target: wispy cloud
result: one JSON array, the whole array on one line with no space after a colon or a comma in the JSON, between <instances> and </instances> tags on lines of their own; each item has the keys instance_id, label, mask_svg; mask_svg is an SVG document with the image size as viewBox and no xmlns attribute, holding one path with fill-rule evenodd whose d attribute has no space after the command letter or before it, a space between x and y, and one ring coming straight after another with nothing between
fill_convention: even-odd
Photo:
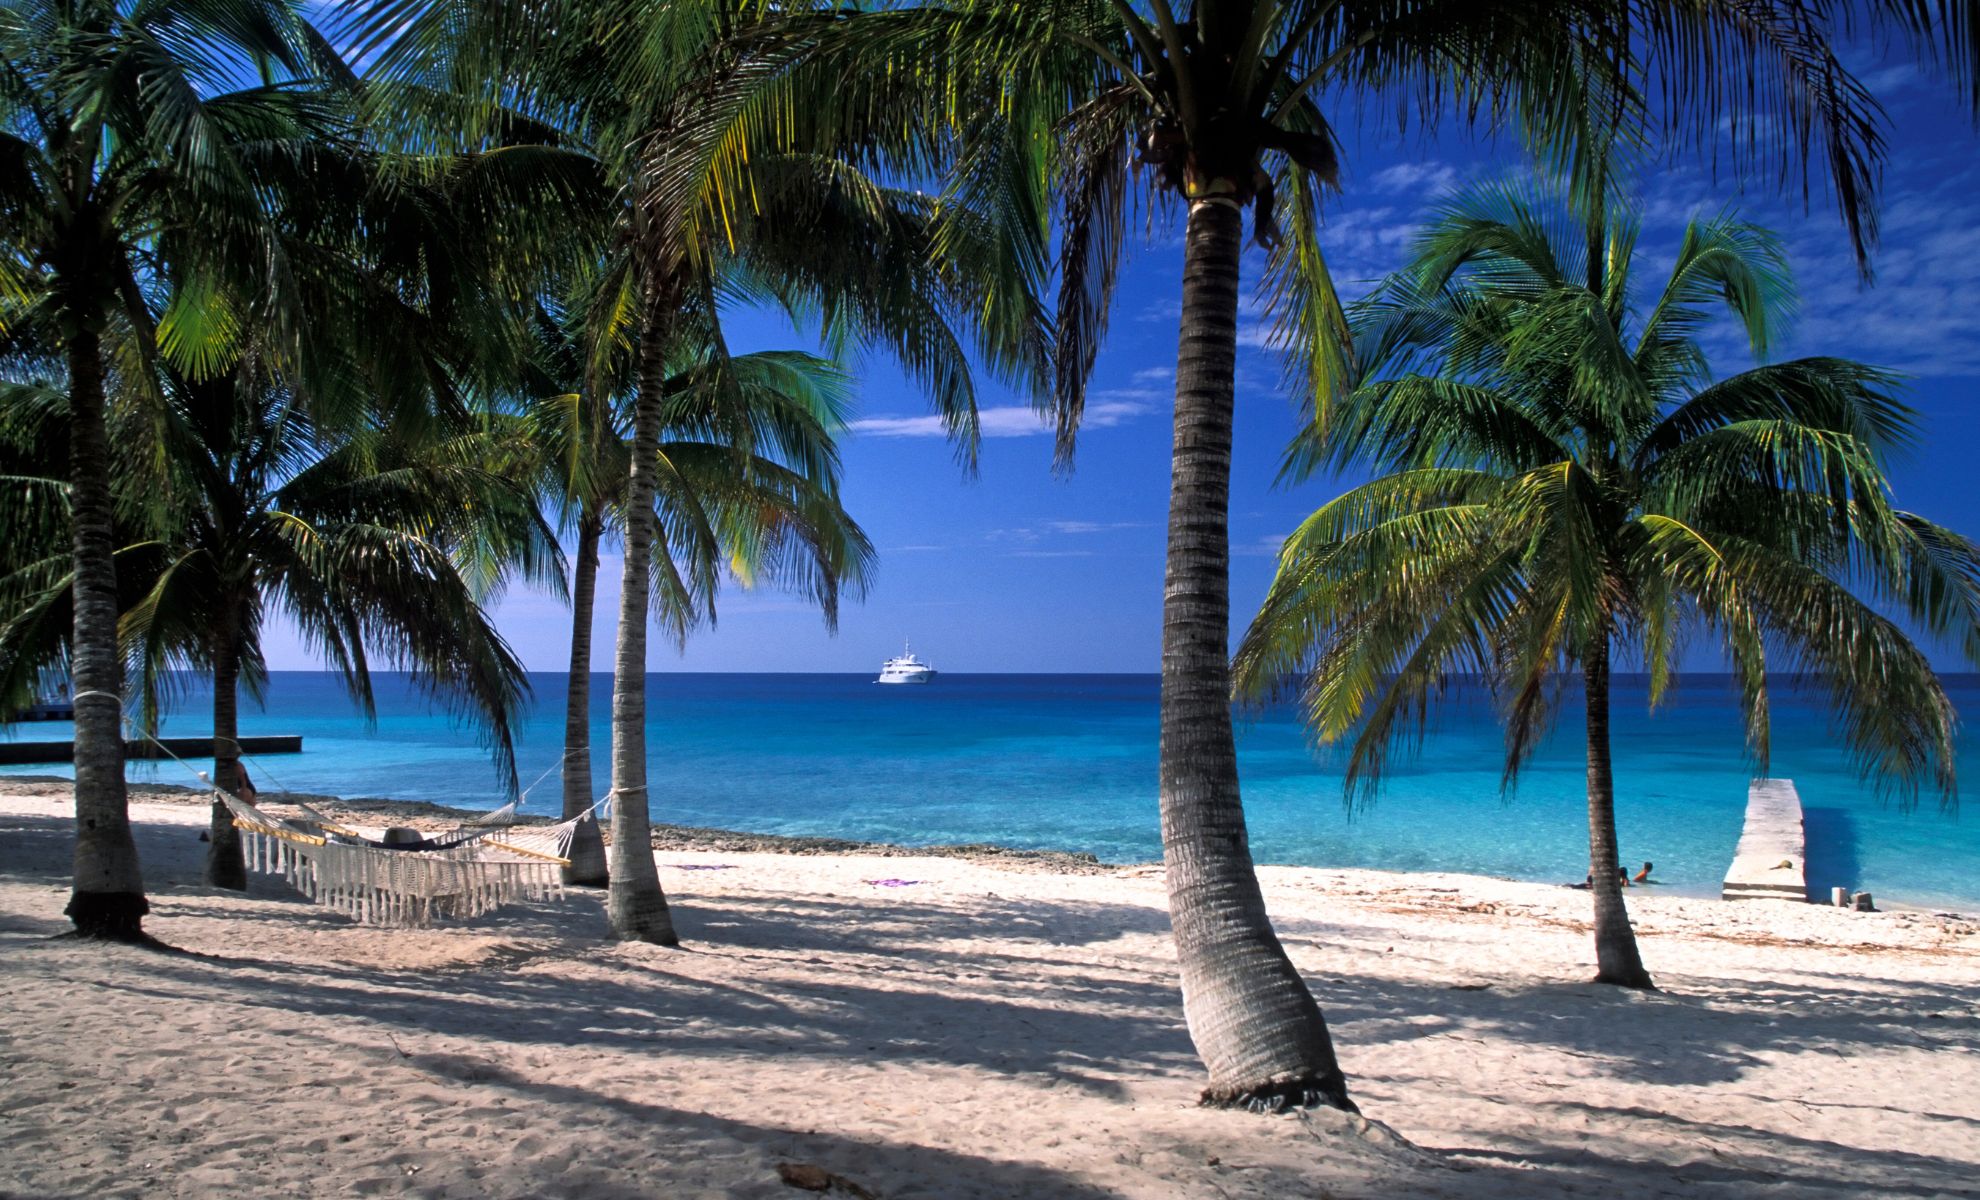
<instances>
[{"instance_id":1,"label":"wispy cloud","mask_svg":"<svg viewBox=\"0 0 1980 1200\"><path fill-rule=\"evenodd\" d=\"M1090 392L1082 421L1082 429L1089 430L1119 426L1150 411L1159 394L1139 388ZM1055 431L1048 418L1029 406L997 406L978 409L979 430L986 439L1050 435ZM934 415L908 416L884 415L854 420L847 425L851 432L868 436L890 438L940 438L950 434L941 417Z\"/></svg>"},{"instance_id":2,"label":"wispy cloud","mask_svg":"<svg viewBox=\"0 0 1980 1200\"><path fill-rule=\"evenodd\" d=\"M1383 169L1370 178L1367 187L1374 192L1392 194L1434 195L1449 190L1458 180L1458 171L1448 164L1433 161L1424 163L1399 163Z\"/></svg>"},{"instance_id":3,"label":"wispy cloud","mask_svg":"<svg viewBox=\"0 0 1980 1200\"><path fill-rule=\"evenodd\" d=\"M1006 542L1031 543L1039 541L1044 535L1042 528L1029 526L1001 528L989 530L984 536L986 541L997 543Z\"/></svg>"},{"instance_id":4,"label":"wispy cloud","mask_svg":"<svg viewBox=\"0 0 1980 1200\"><path fill-rule=\"evenodd\" d=\"M1980 227L1973 225L1971 197L1980 186L1980 169L1969 167L1953 171L1888 203L1883 214L1881 243L1874 256L1875 286L1863 286L1835 219L1805 222L1788 243L1801 295L1801 315L1780 354L1842 354L1922 377L1980 377L1980 308L1972 300L1980 291Z\"/></svg>"},{"instance_id":5,"label":"wispy cloud","mask_svg":"<svg viewBox=\"0 0 1980 1200\"><path fill-rule=\"evenodd\" d=\"M1403 209L1388 204L1368 207L1347 208L1330 214L1324 219L1322 230L1323 244L1331 259L1355 255L1375 255L1386 257L1407 244L1421 226L1415 208Z\"/></svg>"},{"instance_id":6,"label":"wispy cloud","mask_svg":"<svg viewBox=\"0 0 1980 1200\"><path fill-rule=\"evenodd\" d=\"M724 619L733 617L772 616L795 614L816 615L819 611L817 605L794 599L785 599L745 592L741 593L727 593L717 600L718 617Z\"/></svg>"},{"instance_id":7,"label":"wispy cloud","mask_svg":"<svg viewBox=\"0 0 1980 1200\"><path fill-rule=\"evenodd\" d=\"M1062 548L1062 538L1083 539L1125 530L1145 528L1146 523L1128 521L1110 522L1070 519L1049 519L1024 525L992 529L984 535L985 542L1012 548L1006 551L1006 557L1087 557L1093 555L1093 550L1082 548Z\"/></svg>"},{"instance_id":8,"label":"wispy cloud","mask_svg":"<svg viewBox=\"0 0 1980 1200\"><path fill-rule=\"evenodd\" d=\"M1781 133L1781 122L1772 115L1764 113L1747 113L1736 119L1730 115L1720 116L1715 126L1718 133L1739 144L1767 145Z\"/></svg>"},{"instance_id":9,"label":"wispy cloud","mask_svg":"<svg viewBox=\"0 0 1980 1200\"><path fill-rule=\"evenodd\" d=\"M1057 533L1072 535L1092 534L1125 529L1144 528L1145 522L1101 522L1070 520L1053 520L1042 523L1044 528Z\"/></svg>"},{"instance_id":10,"label":"wispy cloud","mask_svg":"<svg viewBox=\"0 0 1980 1200\"><path fill-rule=\"evenodd\" d=\"M1871 93L1887 100L1890 94L1908 89L1922 79L1920 68L1915 62L1900 62L1895 64L1855 73L1857 78Z\"/></svg>"},{"instance_id":11,"label":"wispy cloud","mask_svg":"<svg viewBox=\"0 0 1980 1200\"><path fill-rule=\"evenodd\" d=\"M1726 214L1759 222L1782 234L1800 298L1798 319L1772 349L1773 360L1816 354L1849 356L1923 378L1980 377L1980 285L1980 226L1973 221L1973 196L1980 193L1980 168L1963 148L1937 155L1925 149L1897 161L1885 184L1880 241L1873 255L1875 286L1863 286L1839 218L1818 199L1806 214L1791 200L1785 204L1770 178L1757 178L1745 188L1732 167L1677 163L1646 178L1636 206L1646 229L1632 273L1645 303L1668 278L1680 232L1687 223ZM1340 255L1329 245L1337 280L1346 275L1340 259L1374 258L1394 240L1393 212L1378 208L1346 211L1327 227L1349 253ZM1751 363L1737 321L1715 319L1700 335L1719 374L1741 370ZM1864 73L1874 90L1904 87L1915 67L1903 65Z\"/></svg>"},{"instance_id":12,"label":"wispy cloud","mask_svg":"<svg viewBox=\"0 0 1980 1200\"><path fill-rule=\"evenodd\" d=\"M1236 343L1241 346L1260 349L1275 350L1283 348L1283 343L1273 325L1261 320L1241 324L1235 334Z\"/></svg>"},{"instance_id":13,"label":"wispy cloud","mask_svg":"<svg viewBox=\"0 0 1980 1200\"><path fill-rule=\"evenodd\" d=\"M1131 379L1138 383L1147 383L1166 382L1172 380L1174 376L1174 371L1172 367L1164 366L1156 366L1135 371Z\"/></svg>"},{"instance_id":14,"label":"wispy cloud","mask_svg":"<svg viewBox=\"0 0 1980 1200\"><path fill-rule=\"evenodd\" d=\"M1879 283L1874 289L1859 286L1849 260L1825 253L1820 278L1803 285L1802 314L1790 342L1794 353L1844 353L1919 376L1980 376L1980 315L1971 298L1980 293L1980 229L1947 227L1909 236L1902 244L1888 233L1876 261Z\"/></svg>"},{"instance_id":15,"label":"wispy cloud","mask_svg":"<svg viewBox=\"0 0 1980 1200\"><path fill-rule=\"evenodd\" d=\"M1276 557L1281 553L1285 540L1290 536L1289 532L1258 537L1255 541L1233 543L1230 552L1233 556L1248 557Z\"/></svg>"},{"instance_id":16,"label":"wispy cloud","mask_svg":"<svg viewBox=\"0 0 1980 1200\"><path fill-rule=\"evenodd\" d=\"M947 437L950 433L942 417L930 414L915 416L885 415L858 419L849 423L847 428L854 433L878 437L923 438ZM1036 410L1023 406L1000 406L978 409L978 422L981 435L987 437L1026 436L1048 430Z\"/></svg>"}]
</instances>

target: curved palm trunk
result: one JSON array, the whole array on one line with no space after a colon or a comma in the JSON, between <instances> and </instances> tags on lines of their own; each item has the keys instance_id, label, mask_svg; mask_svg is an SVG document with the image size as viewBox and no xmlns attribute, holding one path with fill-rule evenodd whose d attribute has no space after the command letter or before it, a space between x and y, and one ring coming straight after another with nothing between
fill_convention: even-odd
<instances>
[{"instance_id":1,"label":"curved palm trunk","mask_svg":"<svg viewBox=\"0 0 1980 1200\"><path fill-rule=\"evenodd\" d=\"M238 688L239 666L238 643L232 605L221 629L216 631L213 655L213 686L214 782L236 796L241 796L241 764L238 737ZM238 891L247 890L246 869L240 834L227 807L217 797L212 804L204 879L209 886Z\"/></svg>"},{"instance_id":2,"label":"curved palm trunk","mask_svg":"<svg viewBox=\"0 0 1980 1200\"><path fill-rule=\"evenodd\" d=\"M1594 928L1598 965L1596 981L1636 988L1650 988L1654 986L1641 961L1623 898L1615 823L1609 728L1610 676L1608 636L1604 630L1597 647L1590 651L1584 663L1587 746L1587 786L1590 854L1590 887L1594 908Z\"/></svg>"},{"instance_id":3,"label":"curved palm trunk","mask_svg":"<svg viewBox=\"0 0 1980 1200\"><path fill-rule=\"evenodd\" d=\"M592 627L599 548L603 526L602 516L587 505L579 520L579 543L573 571L572 609L573 619L567 694L566 729L563 765L563 820L572 820L593 806L589 703ZM572 864L562 870L564 884L599 887L608 884L606 850L597 821L587 815L576 828L568 854Z\"/></svg>"},{"instance_id":4,"label":"curved palm trunk","mask_svg":"<svg viewBox=\"0 0 1980 1200\"><path fill-rule=\"evenodd\" d=\"M1228 520L1241 219L1232 202L1198 201L1188 219L1174 424L1174 452L1165 591L1161 707L1161 814L1170 909L1180 965L1185 1014L1193 1041L1211 1074L1204 1102L1265 1108L1322 1102L1353 1111L1324 1017L1271 927L1253 868L1241 804L1230 709Z\"/></svg>"},{"instance_id":5,"label":"curved palm trunk","mask_svg":"<svg viewBox=\"0 0 1980 1200\"><path fill-rule=\"evenodd\" d=\"M613 694L613 838L608 857L610 880L607 911L614 934L623 939L677 946L678 940L658 877L651 845L645 733L646 648L651 565L656 526L654 465L659 443L665 366L662 355L667 300L649 289L640 345L641 356L624 535L624 560Z\"/></svg>"},{"instance_id":6,"label":"curved palm trunk","mask_svg":"<svg viewBox=\"0 0 1980 1200\"><path fill-rule=\"evenodd\" d=\"M141 918L149 911L129 819L121 730L123 670L117 637L118 604L100 340L92 329L74 332L68 343L74 581L74 617L71 668L74 687L76 840L73 860L74 891L65 911L82 937L142 940Z\"/></svg>"}]
</instances>

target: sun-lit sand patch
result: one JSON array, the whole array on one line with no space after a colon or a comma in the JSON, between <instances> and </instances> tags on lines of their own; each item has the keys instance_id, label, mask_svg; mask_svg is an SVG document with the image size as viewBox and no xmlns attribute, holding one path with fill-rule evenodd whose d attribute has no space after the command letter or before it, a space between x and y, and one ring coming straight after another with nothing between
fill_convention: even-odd
<instances>
[{"instance_id":1,"label":"sun-lit sand patch","mask_svg":"<svg viewBox=\"0 0 1980 1200\"><path fill-rule=\"evenodd\" d=\"M1583 893L1469 876L1281 868L1261 871L1281 934L1327 1010L1366 1125L1331 1115L1261 1117L1196 1109L1200 1072L1181 1022L1159 868L1084 875L1008 869L964 859L662 850L657 857L688 947L677 951L608 942L597 894L505 911L468 927L406 932L358 927L258 877L245 897L199 887L201 806L145 802L133 806L155 911L147 927L185 956L47 940L64 929L69 840L62 796L0 798L1 1194L12 1196L797 1196L777 1165L808 1163L881 1197L1133 1196L1960 1196L1980 1177L1980 931L1966 918L1629 894L1648 962L1665 991L1642 995L1591 986Z\"/></svg>"}]
</instances>

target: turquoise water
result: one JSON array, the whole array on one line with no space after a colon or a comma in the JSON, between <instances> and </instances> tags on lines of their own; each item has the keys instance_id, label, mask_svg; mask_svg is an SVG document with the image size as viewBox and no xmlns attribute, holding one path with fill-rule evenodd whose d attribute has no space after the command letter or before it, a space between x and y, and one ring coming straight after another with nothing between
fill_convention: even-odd
<instances>
[{"instance_id":1,"label":"turquoise water","mask_svg":"<svg viewBox=\"0 0 1980 1200\"><path fill-rule=\"evenodd\" d=\"M1159 858L1155 789L1157 680L1152 676L946 675L927 687L878 687L869 676L656 674L649 679L652 815L660 821L776 833L830 835L916 844L979 842L1091 852L1110 862ZM1554 882L1582 878L1587 864L1580 720L1572 707L1509 799L1499 794L1500 735L1489 708L1474 697L1446 708L1414 758L1399 757L1375 803L1350 811L1328 755L1313 752L1290 709L1277 709L1241 725L1239 747L1254 853L1262 863L1464 871ZM1646 714L1642 681L1618 678L1615 699L1616 780L1622 856L1632 866L1648 858L1671 890L1714 894L1738 835L1750 771L1726 680L1690 675L1656 715ZM1795 780L1810 818L1812 884L1872 890L1881 898L1918 905L1980 907L1980 812L1944 816L1931 797L1907 815L1855 779L1816 698L1781 687L1776 693L1773 773ZM368 728L328 675L276 673L265 712L244 704L243 733L302 733L306 752L258 761L259 787L493 806L502 800L496 775L478 739L391 677L379 678L379 720ZM520 773L526 786L559 759L565 676L534 675L535 706L521 732ZM606 787L610 677L593 677L594 779ZM196 693L166 723L166 733L189 736L211 729ZM524 811L555 813L561 800L555 772L532 791ZM192 783L184 769L171 763L132 763L132 778ZM1961 712L1980 712L1980 676L1947 681ZM0 738L65 738L67 727L55 723L0 730ZM1963 741L1962 767L1980 771L1970 734ZM59 767L19 767L13 773L59 773Z\"/></svg>"}]
</instances>

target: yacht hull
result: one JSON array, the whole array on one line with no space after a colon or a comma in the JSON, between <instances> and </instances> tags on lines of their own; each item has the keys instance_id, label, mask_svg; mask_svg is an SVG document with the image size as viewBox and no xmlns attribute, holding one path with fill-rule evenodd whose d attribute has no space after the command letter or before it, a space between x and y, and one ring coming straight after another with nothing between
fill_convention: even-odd
<instances>
[{"instance_id":1,"label":"yacht hull","mask_svg":"<svg viewBox=\"0 0 1980 1200\"><path fill-rule=\"evenodd\" d=\"M937 672L930 664L916 657L904 643L902 655L887 659L876 682L883 684L927 684Z\"/></svg>"}]
</instances>

